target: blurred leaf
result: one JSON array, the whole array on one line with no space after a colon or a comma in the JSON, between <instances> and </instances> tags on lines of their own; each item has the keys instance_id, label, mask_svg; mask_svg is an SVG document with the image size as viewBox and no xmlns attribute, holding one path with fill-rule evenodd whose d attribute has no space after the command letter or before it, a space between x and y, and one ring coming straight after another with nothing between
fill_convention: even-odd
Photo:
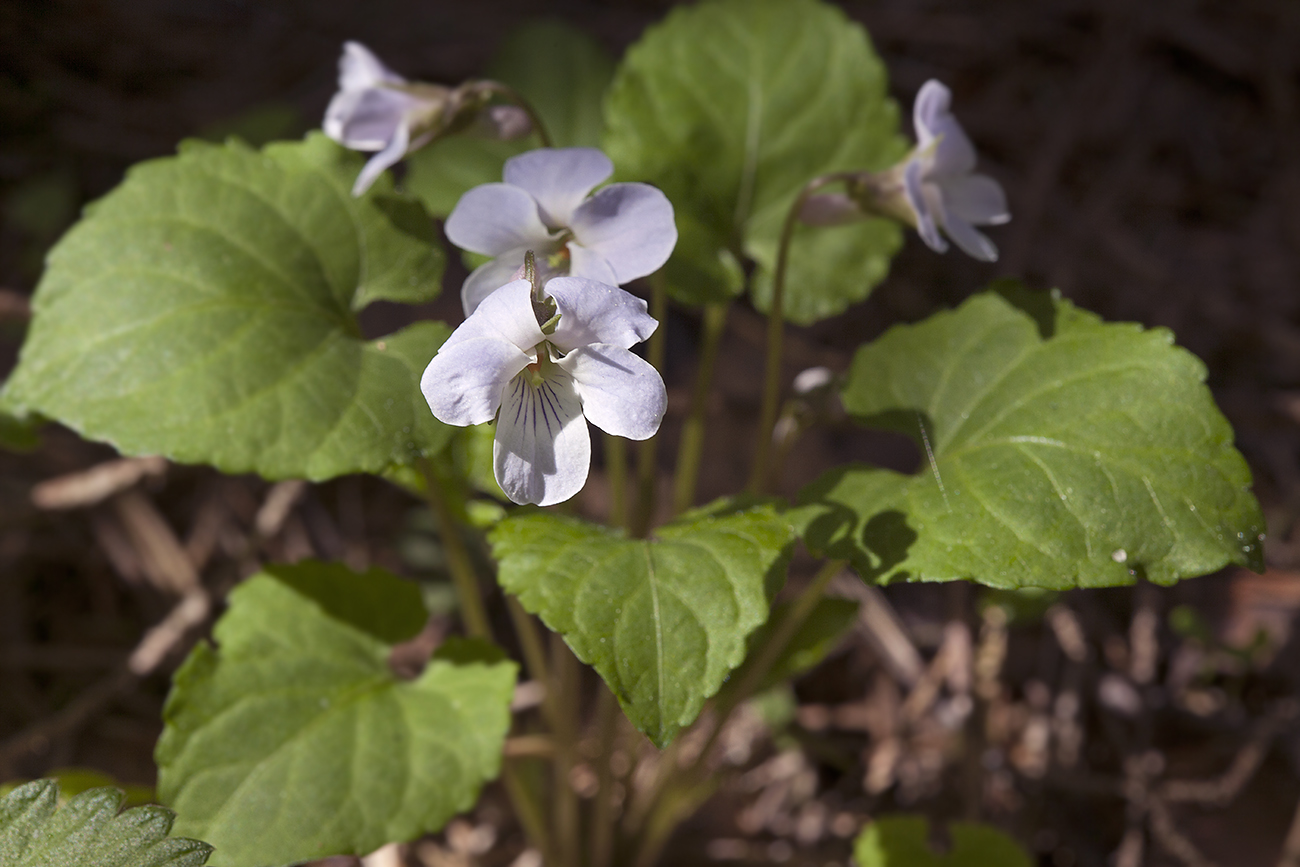
<instances>
[{"instance_id":1,"label":"blurred leaf","mask_svg":"<svg viewBox=\"0 0 1300 867\"><path fill-rule=\"evenodd\" d=\"M619 700L628 718L660 748L672 741L681 727L690 724L727 676L744 658L746 637L767 619L771 599L783 580L793 538L787 524L769 504L740 509L722 502L684 515L656 530L655 540L632 540L609 528L545 512L526 513L503 520L489 535L500 566L498 581L553 630L560 632L579 659L594 666Z\"/></svg>"},{"instance_id":2,"label":"blurred leaf","mask_svg":"<svg viewBox=\"0 0 1300 867\"><path fill-rule=\"evenodd\" d=\"M232 136L254 147L261 147L277 140L300 138L308 128L297 107L287 103L269 102L253 106L235 115L207 125L198 132L198 137L221 145Z\"/></svg>"},{"instance_id":3,"label":"blurred leaf","mask_svg":"<svg viewBox=\"0 0 1300 867\"><path fill-rule=\"evenodd\" d=\"M39 429L41 424L34 417L22 417L10 414L4 407L0 405L0 448L15 452L29 452L37 448L40 443Z\"/></svg>"},{"instance_id":4,"label":"blurred leaf","mask_svg":"<svg viewBox=\"0 0 1300 867\"><path fill-rule=\"evenodd\" d=\"M796 516L810 548L852 560L865 579L974 580L996 587L1088 587L1131 583L1138 574L1163 585L1233 563L1260 568L1263 521L1245 462L1233 446L1232 431L1204 385L1205 369L1197 358L1173 345L1169 331L1106 323L1050 296L1055 315L1036 315L991 292L918 324L894 328L856 353L843 393L844 407L866 425L908 432L932 456L913 477L861 465L834 469L803 490Z\"/></svg>"},{"instance_id":5,"label":"blurred leaf","mask_svg":"<svg viewBox=\"0 0 1300 867\"><path fill-rule=\"evenodd\" d=\"M14 187L6 196L3 209L5 221L14 227L41 240L50 241L71 223L76 216L79 194L76 177L70 170L61 168L28 178Z\"/></svg>"},{"instance_id":6,"label":"blurred leaf","mask_svg":"<svg viewBox=\"0 0 1300 867\"><path fill-rule=\"evenodd\" d=\"M589 35L559 20L543 20L516 27L503 41L488 69L488 76L514 87L526 98L543 119L556 147L599 146L603 129L602 98L612 76L614 63L602 46ZM421 200L433 215L444 219L467 190L481 184L501 181L504 162L512 156L539 145L535 135L506 143L469 134L441 139L409 156L405 188Z\"/></svg>"},{"instance_id":7,"label":"blurred leaf","mask_svg":"<svg viewBox=\"0 0 1300 867\"><path fill-rule=\"evenodd\" d=\"M818 665L840 642L856 621L859 604L852 600L829 597L822 597L784 648L767 674L760 682L757 692L770 689ZM750 657L767 643L773 630L790 611L793 603L783 603L774 608L768 622L751 634L748 643ZM729 684L738 683L741 677L730 678Z\"/></svg>"},{"instance_id":8,"label":"blurred leaf","mask_svg":"<svg viewBox=\"0 0 1300 867\"><path fill-rule=\"evenodd\" d=\"M774 265L776 244L786 213L805 182L826 172L885 168L905 155L907 146L898 133L898 110L886 94L886 74L864 31L838 8L816 0L714 0L677 8L628 51L606 99L606 146L621 179L647 181L662 187L677 209L680 235L708 238L679 245L669 270L700 276L716 271L720 251L752 257L761 267L754 299L761 308L769 299L765 272ZM901 242L900 229L889 221L875 220L837 229L799 232L793 247L786 317L804 324L832 315L865 298L887 271L889 261ZM720 300L732 287L723 285L711 293L692 280L669 281L679 300L689 304Z\"/></svg>"},{"instance_id":9,"label":"blurred leaf","mask_svg":"<svg viewBox=\"0 0 1300 867\"><path fill-rule=\"evenodd\" d=\"M321 479L352 472L373 472L439 450L452 434L431 416L417 386L421 371L450 331L439 323L421 322L374 342L361 339L354 311L377 299L419 303L437 294L444 262L429 220L416 202L393 194L386 178L359 200L348 193L363 158L315 133L302 143L276 144L259 153L235 141L222 147L190 141L174 156L134 166L124 183L95 205L52 251L47 271L33 299L33 320L16 370L6 386L5 403L21 412L36 411L129 454L161 454L180 462L204 462L230 473L255 471L269 478L302 477Z\"/></svg>"},{"instance_id":10,"label":"blurred leaf","mask_svg":"<svg viewBox=\"0 0 1300 867\"><path fill-rule=\"evenodd\" d=\"M198 867L205 864L213 847L196 840L168 836L174 819L171 811L157 806L140 806L118 814L124 798L122 791L110 788L94 788L83 791L60 806L59 785L48 778L20 786L0 799L0 863L8 867Z\"/></svg>"},{"instance_id":11,"label":"blurred leaf","mask_svg":"<svg viewBox=\"0 0 1300 867\"><path fill-rule=\"evenodd\" d=\"M338 854L365 854L390 841L405 841L439 829L450 817L473 806L482 785L498 774L516 676L514 663L502 662L498 650L463 641L446 647L415 680L399 681L387 664L395 644L414 638L426 620L418 586L377 569L358 576L339 564L310 563L270 567L237 587L213 632L218 647L200 643L178 673L164 712L165 729L157 750L160 796L178 811L178 828L213 841L226 867L284 864Z\"/></svg>"},{"instance_id":12,"label":"blurred leaf","mask_svg":"<svg viewBox=\"0 0 1300 867\"><path fill-rule=\"evenodd\" d=\"M876 819L861 832L854 844L854 859L859 867L1031 867L1032 861L1022 848L1010 837L991 826L972 822L953 822L946 827L951 840L951 850L941 854L934 851L929 844L929 822L924 816L894 815Z\"/></svg>"}]
</instances>

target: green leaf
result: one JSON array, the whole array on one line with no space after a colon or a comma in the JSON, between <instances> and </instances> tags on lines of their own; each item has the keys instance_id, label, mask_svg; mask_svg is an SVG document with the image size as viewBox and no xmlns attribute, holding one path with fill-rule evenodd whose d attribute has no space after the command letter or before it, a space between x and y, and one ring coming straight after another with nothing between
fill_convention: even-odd
<instances>
[{"instance_id":1,"label":"green leaf","mask_svg":"<svg viewBox=\"0 0 1300 867\"><path fill-rule=\"evenodd\" d=\"M514 665L463 642L443 650L415 680L398 680L387 663L395 645L416 636L426 619L418 586L377 569L360 576L335 563L269 567L237 588L214 632L218 648L200 643L178 673L164 712L165 729L157 749L160 796L178 812L178 828L213 842L225 867L283 864L338 854L365 854L388 842L408 840L439 829L451 816L472 806L482 785L498 773L516 675Z\"/></svg>"},{"instance_id":2,"label":"green leaf","mask_svg":"<svg viewBox=\"0 0 1300 867\"><path fill-rule=\"evenodd\" d=\"M608 528L545 512L528 513L503 520L490 534L502 586L554 630L560 632L579 659L594 666L618 698L629 719L661 748L697 716L705 700L716 692L727 675L744 657L747 636L767 619L771 599L784 577L792 539L791 529L770 505L738 508L722 503L686 514L657 530L655 540L632 540Z\"/></svg>"},{"instance_id":3,"label":"green leaf","mask_svg":"<svg viewBox=\"0 0 1300 867\"><path fill-rule=\"evenodd\" d=\"M29 416L23 417L9 413L4 407L0 405L0 448L16 452L31 452L40 445L39 423L37 419Z\"/></svg>"},{"instance_id":4,"label":"green leaf","mask_svg":"<svg viewBox=\"0 0 1300 867\"><path fill-rule=\"evenodd\" d=\"M153 787L121 783L108 774L89 768L69 767L51 770L44 774L46 778L54 780L58 785L60 803L91 788L108 787L123 790L124 806L131 807L154 803L157 799ZM19 780L0 783L0 796L6 795L31 780Z\"/></svg>"},{"instance_id":5,"label":"green leaf","mask_svg":"<svg viewBox=\"0 0 1300 867\"><path fill-rule=\"evenodd\" d=\"M348 193L362 159L315 133L302 143L276 144L259 153L235 141L222 147L190 141L177 156L142 163L57 244L33 301L34 317L17 369L6 386L6 404L57 419L90 439L106 440L126 454L162 454L176 461L209 463L229 473L255 471L269 478L302 477L321 479L352 472L374 472L441 449L451 431L432 418L418 388L419 375L449 332L441 323L419 323L377 341L362 340L354 311L375 300L422 302L437 293L443 264L430 221L416 202L393 194L386 178L360 200Z\"/></svg>"},{"instance_id":6,"label":"green leaf","mask_svg":"<svg viewBox=\"0 0 1300 867\"><path fill-rule=\"evenodd\" d=\"M599 146L603 129L602 100L615 66L605 49L588 34L558 20L542 20L517 27L504 39L489 67L488 75L517 89L540 115L556 147ZM409 156L405 188L420 199L434 216L445 218L465 192L477 185L501 181L504 162L512 156L539 145L535 135L507 143L468 134L443 138Z\"/></svg>"},{"instance_id":7,"label":"green leaf","mask_svg":"<svg viewBox=\"0 0 1300 867\"><path fill-rule=\"evenodd\" d=\"M768 302L767 282L783 220L801 187L815 176L836 170L881 170L901 158L908 147L898 133L898 109L886 94L886 74L863 29L835 7L817 0L712 0L676 9L629 50L606 99L606 146L621 179L647 181L661 186L676 208L682 237L698 223L712 240L712 250L699 243L679 246L674 259L698 260L699 265L669 264L684 272L708 272L723 249L755 259L761 267L754 299L761 306ZM806 324L839 312L868 295L901 242L901 231L889 221L871 220L850 227L797 233L787 284L786 318ZM669 281L679 301L696 304L703 293L696 285L683 289Z\"/></svg>"},{"instance_id":8,"label":"green leaf","mask_svg":"<svg viewBox=\"0 0 1300 867\"><path fill-rule=\"evenodd\" d=\"M155 806L139 806L118 814L125 795L114 788L94 788L79 793L60 808L58 784L53 780L40 780L20 786L0 800L0 863L8 867L198 867L205 864L213 847L196 840L168 836L174 819L171 811Z\"/></svg>"},{"instance_id":9,"label":"green leaf","mask_svg":"<svg viewBox=\"0 0 1300 867\"><path fill-rule=\"evenodd\" d=\"M865 579L974 580L997 587L1039 586L1053 588L1130 584L1138 574L1163 585L1233 563L1261 568L1262 515L1250 489L1250 473L1204 383L1205 367L1162 329L1145 330L1135 324L1106 324L1057 297L986 293L920 324L897 327L857 351L842 394L847 410L868 425L903 431L917 438L923 465L914 477L860 465L830 471L803 491L796 517L811 548L852 560Z\"/></svg>"},{"instance_id":10,"label":"green leaf","mask_svg":"<svg viewBox=\"0 0 1300 867\"><path fill-rule=\"evenodd\" d=\"M936 853L929 843L928 821L924 816L896 815L878 818L860 833L854 844L854 858L859 867L1031 867L1032 860L1013 839L991 826L973 822L952 822L947 827L952 847L944 854Z\"/></svg>"}]
</instances>

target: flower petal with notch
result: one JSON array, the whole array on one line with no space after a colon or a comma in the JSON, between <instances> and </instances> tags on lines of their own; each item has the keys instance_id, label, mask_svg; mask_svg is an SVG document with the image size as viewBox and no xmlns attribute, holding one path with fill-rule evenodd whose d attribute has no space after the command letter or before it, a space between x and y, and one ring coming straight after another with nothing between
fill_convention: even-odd
<instances>
[{"instance_id":1,"label":"flower petal with notch","mask_svg":"<svg viewBox=\"0 0 1300 867\"><path fill-rule=\"evenodd\" d=\"M534 149L509 159L505 164L502 183L483 184L464 193L445 223L446 236L460 248L495 258L473 271L462 286L462 303L468 317L491 292L513 279L529 250L535 251L543 279L567 274L615 286L649 274L665 264L678 239L671 204L660 190L644 183L615 183L588 195L614 172L607 155L594 148Z\"/></svg>"},{"instance_id":2,"label":"flower petal with notch","mask_svg":"<svg viewBox=\"0 0 1300 867\"><path fill-rule=\"evenodd\" d=\"M495 420L494 470L497 481L511 501L546 506L568 500L584 487L591 455L588 420L608 433L642 441L656 433L666 408L666 389L655 368L628 350L650 336L659 323L647 314L645 302L614 286L576 277L557 277L546 283L541 301L527 278L509 282L487 297L441 347L424 372L420 387L436 419L460 427ZM541 319L552 307L558 318Z\"/></svg>"}]
</instances>

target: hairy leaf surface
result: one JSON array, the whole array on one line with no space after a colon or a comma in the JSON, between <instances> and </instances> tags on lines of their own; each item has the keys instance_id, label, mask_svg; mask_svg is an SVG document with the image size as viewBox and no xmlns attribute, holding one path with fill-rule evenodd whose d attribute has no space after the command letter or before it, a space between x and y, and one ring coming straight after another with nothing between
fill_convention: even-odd
<instances>
[{"instance_id":1,"label":"hairy leaf surface","mask_svg":"<svg viewBox=\"0 0 1300 867\"><path fill-rule=\"evenodd\" d=\"M115 788L93 788L81 792L59 807L59 785L47 778L19 786L0 799L0 864L10 867L187 867L204 865L213 847L197 840L169 836L173 820L172 811L153 805L135 807L118 814L125 795Z\"/></svg>"},{"instance_id":2,"label":"hairy leaf surface","mask_svg":"<svg viewBox=\"0 0 1300 867\"><path fill-rule=\"evenodd\" d=\"M409 840L440 828L450 817L473 806L482 784L498 775L516 667L475 642L447 642L419 676L401 681L388 665L395 644L414 638L427 619L417 586L377 569L360 576L335 563L269 567L237 588L213 633L218 647L200 643L178 673L164 712L165 730L157 748L160 796L178 812L178 829L213 842L225 867L285 864L339 854L365 854L388 842Z\"/></svg>"},{"instance_id":3,"label":"hairy leaf surface","mask_svg":"<svg viewBox=\"0 0 1300 867\"><path fill-rule=\"evenodd\" d=\"M315 133L303 142L272 145L260 153L234 141L224 146L189 141L177 156L138 164L120 186L96 203L50 254L47 270L33 300L34 318L16 370L6 387L5 405L54 418L92 439L108 441L126 454L161 454L181 462L209 463L225 471L318 479L359 471L375 472L440 448L451 432L431 417L418 389L419 375L449 331L442 324L420 323L380 340L363 340L354 311L377 299L410 303L428 300L439 290L443 263L431 223L418 202L393 194L390 181L382 180L360 200L348 192L363 159Z\"/></svg>"},{"instance_id":4,"label":"hairy leaf surface","mask_svg":"<svg viewBox=\"0 0 1300 867\"><path fill-rule=\"evenodd\" d=\"M772 596L783 581L793 533L771 505L739 509L723 504L689 513L657 530L654 540L630 540L616 530L540 511L503 520L491 533L494 554L500 562L499 581L506 590L517 595L525 608L562 634L579 659L594 666L608 684L632 722L658 745L664 746L697 717L705 700L718 690L727 674L743 660L748 635L767 619Z\"/></svg>"},{"instance_id":5,"label":"hairy leaf surface","mask_svg":"<svg viewBox=\"0 0 1300 867\"><path fill-rule=\"evenodd\" d=\"M769 300L768 284L782 222L801 187L815 176L838 170L882 169L903 156L907 146L898 134L898 110L886 94L886 74L863 29L833 6L814 0L716 0L677 8L628 51L606 101L606 146L621 179L649 181L663 188L677 209L680 235L695 239L680 246L668 271L670 292L685 304L724 300L736 287L717 266L720 253L753 258L761 267L754 301L764 308ZM898 228L886 220L872 220L846 227L798 233L787 283L786 316L793 322L808 323L831 316L865 297L884 274L902 239Z\"/></svg>"},{"instance_id":6,"label":"hairy leaf surface","mask_svg":"<svg viewBox=\"0 0 1300 867\"><path fill-rule=\"evenodd\" d=\"M1140 574L1159 584L1209 572L1233 562L1260 569L1263 522L1245 461L1233 446L1232 432L1204 384L1205 368L1193 355L1173 345L1170 332L1131 324L1107 324L1059 299L1021 294L1015 302L990 292L917 325L896 327L857 352L842 394L847 410L868 425L899 430L917 438L923 463L914 477L861 465L832 470L803 491L798 515L810 547L852 559L864 578L925 580L973 579L995 587L1039 586L1057 588L1127 584Z\"/></svg>"}]
</instances>

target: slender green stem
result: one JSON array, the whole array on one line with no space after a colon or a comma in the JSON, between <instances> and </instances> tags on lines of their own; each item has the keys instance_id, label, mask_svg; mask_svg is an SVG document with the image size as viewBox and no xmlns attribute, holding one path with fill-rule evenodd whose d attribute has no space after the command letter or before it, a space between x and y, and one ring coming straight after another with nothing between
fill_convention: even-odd
<instances>
[{"instance_id":1,"label":"slender green stem","mask_svg":"<svg viewBox=\"0 0 1300 867\"><path fill-rule=\"evenodd\" d=\"M426 496L436 520L466 629L474 637L491 641L493 636L480 593L476 571L461 538L459 526L446 499L445 482L432 462L422 459L417 463L426 483ZM533 792L520 777L514 765L507 761L502 764L502 781L516 813L528 837L550 863L559 863L553 856L552 844L546 829L542 810Z\"/></svg>"},{"instance_id":2,"label":"slender green stem","mask_svg":"<svg viewBox=\"0 0 1300 867\"><path fill-rule=\"evenodd\" d=\"M626 527L628 522L627 479L627 451L625 439L611 434L605 434L603 439L605 452L605 466L611 494L611 503L609 521L612 526Z\"/></svg>"},{"instance_id":3,"label":"slender green stem","mask_svg":"<svg viewBox=\"0 0 1300 867\"><path fill-rule=\"evenodd\" d=\"M649 531L655 509L656 461L658 434L640 444L638 455L638 495L630 526L632 536L643 537ZM647 361L662 374L665 355L667 299L666 286L661 271L650 278L651 288L650 315L660 323L647 343Z\"/></svg>"},{"instance_id":4,"label":"slender green stem","mask_svg":"<svg viewBox=\"0 0 1300 867\"><path fill-rule=\"evenodd\" d=\"M553 844L547 830L544 815L533 793L517 772L512 759L503 760L502 771L502 781L517 817L528 838L542 855L545 864L557 864L561 863L555 852Z\"/></svg>"},{"instance_id":5,"label":"slender green stem","mask_svg":"<svg viewBox=\"0 0 1300 867\"><path fill-rule=\"evenodd\" d=\"M591 831L591 854L590 867L610 867L613 854L614 831L613 810L613 775L611 761L618 725L618 706L612 691L602 682L598 685L597 712L597 723L600 755L597 765L598 786Z\"/></svg>"},{"instance_id":6,"label":"slender green stem","mask_svg":"<svg viewBox=\"0 0 1300 867\"><path fill-rule=\"evenodd\" d=\"M545 686L541 708L548 727L555 733L560 724L557 708L556 686L552 681L552 673L546 661L545 652L539 632L533 619L514 596L505 593L506 604L519 640L526 668L531 678Z\"/></svg>"},{"instance_id":7,"label":"slender green stem","mask_svg":"<svg viewBox=\"0 0 1300 867\"><path fill-rule=\"evenodd\" d=\"M446 498L445 483L432 463L426 459L420 459L419 467L426 484L426 497L437 522L441 541L458 599L460 610L467 632L473 637L492 640L492 631L483 602L475 569L462 540L459 526L452 513Z\"/></svg>"},{"instance_id":8,"label":"slender green stem","mask_svg":"<svg viewBox=\"0 0 1300 867\"><path fill-rule=\"evenodd\" d=\"M640 840L638 865L654 863L648 857L656 857L679 822L688 815L698 801L696 790L707 781L701 775L714 745L736 708L757 690L799 628L811 613L834 577L845 567L845 560L827 562L787 611L757 655L742 668L736 688L727 691L719 697L714 714L716 721L704 745L689 767L679 772L675 762L654 795L653 803L643 824Z\"/></svg>"},{"instance_id":9,"label":"slender green stem","mask_svg":"<svg viewBox=\"0 0 1300 867\"><path fill-rule=\"evenodd\" d=\"M484 91L497 94L524 111L528 116L531 124L543 147L549 148L553 147L553 143L539 114L525 97L514 88L501 82L492 80L485 80L476 85Z\"/></svg>"},{"instance_id":10,"label":"slender green stem","mask_svg":"<svg viewBox=\"0 0 1300 867\"><path fill-rule=\"evenodd\" d=\"M812 193L830 184L850 180L855 176L848 173L834 173L814 178L803 187L786 215L780 236L776 264L773 276L771 305L768 316L766 362L760 415L754 461L749 482L749 490L753 493L762 493L768 484L768 465L773 431L779 407L784 320L784 290L790 247L801 209Z\"/></svg>"},{"instance_id":11,"label":"slender green stem","mask_svg":"<svg viewBox=\"0 0 1300 867\"><path fill-rule=\"evenodd\" d=\"M551 665L556 696L555 706L557 723L554 733L556 744L553 787L554 809L554 825L557 836L557 846L561 865L578 865L580 856L579 852L580 822L578 799L570 780L570 774L576 762L581 692L580 687L580 668L578 662L558 633L551 633Z\"/></svg>"},{"instance_id":12,"label":"slender green stem","mask_svg":"<svg viewBox=\"0 0 1300 867\"><path fill-rule=\"evenodd\" d=\"M692 393L690 408L682 430L674 482L673 513L679 513L693 505L704 440L705 418L712 381L721 338L724 333L729 303L705 305L703 317L703 335L700 360Z\"/></svg>"}]
</instances>

